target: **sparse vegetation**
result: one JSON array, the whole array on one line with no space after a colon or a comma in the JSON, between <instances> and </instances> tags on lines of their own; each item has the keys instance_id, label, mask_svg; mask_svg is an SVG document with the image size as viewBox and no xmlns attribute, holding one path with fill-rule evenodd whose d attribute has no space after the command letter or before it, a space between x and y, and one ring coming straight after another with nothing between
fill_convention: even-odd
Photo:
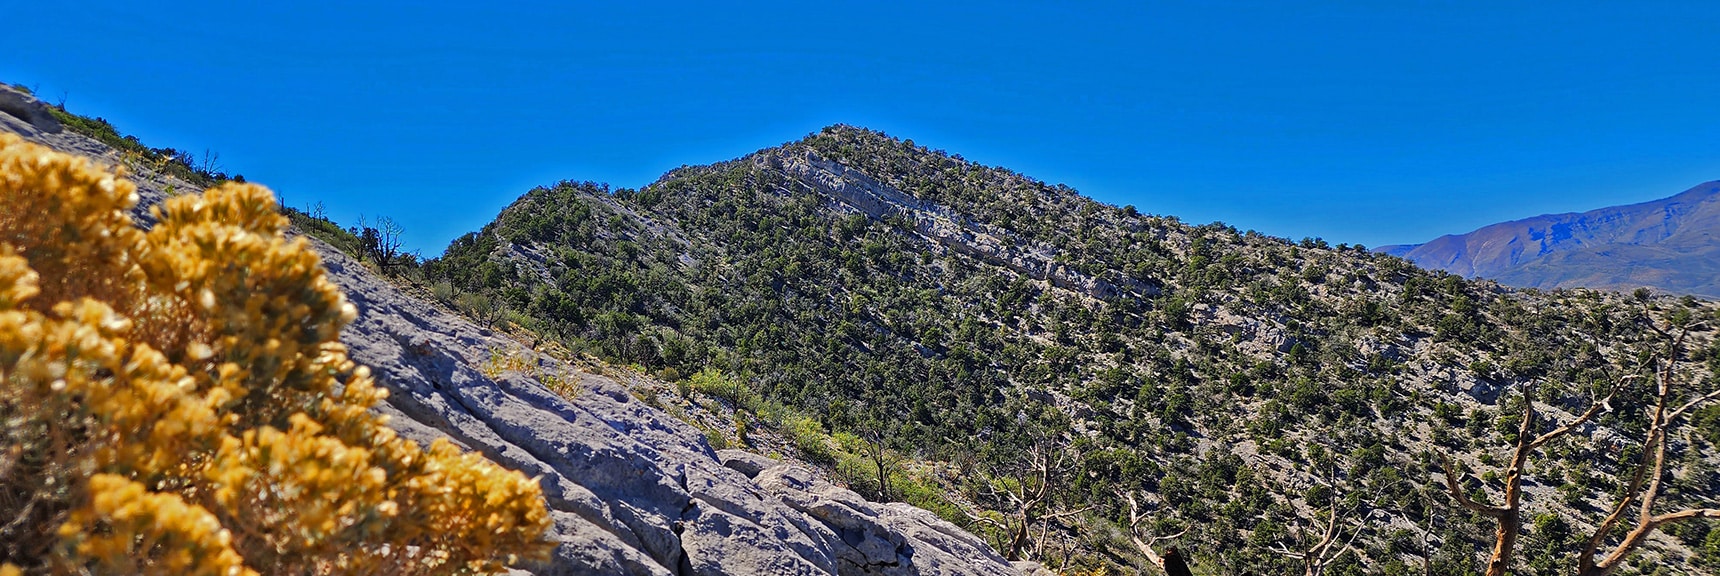
<instances>
[{"instance_id":1,"label":"sparse vegetation","mask_svg":"<svg viewBox=\"0 0 1720 576\"><path fill-rule=\"evenodd\" d=\"M199 187L206 187L231 180L242 183L246 180L242 175L229 175L220 169L218 153L205 150L202 160L189 151L166 148L152 148L145 145L135 136L122 134L114 125L102 118L90 118L65 111L63 105L49 107L49 111L67 129L90 137L108 145L120 153L124 163L133 167L146 167L155 172L185 180Z\"/></svg>"}]
</instances>

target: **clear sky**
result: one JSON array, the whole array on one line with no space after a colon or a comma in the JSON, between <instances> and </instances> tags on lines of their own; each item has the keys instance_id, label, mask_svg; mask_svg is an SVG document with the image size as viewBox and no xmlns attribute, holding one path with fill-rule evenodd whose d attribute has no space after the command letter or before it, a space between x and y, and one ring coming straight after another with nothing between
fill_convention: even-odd
<instances>
[{"instance_id":1,"label":"clear sky","mask_svg":"<svg viewBox=\"0 0 1720 576\"><path fill-rule=\"evenodd\" d=\"M293 207L321 200L339 222L384 215L403 223L409 245L433 256L458 234L477 229L526 189L566 178L640 187L674 166L722 161L841 122L865 126L1054 183L1066 183L1099 200L1200 223L1217 220L1279 236L1376 245L1417 242L1507 219L1655 199L1720 175L1720 2L853 2L549 2L498 7L499 2L67 2L9 6L0 36L0 81L24 84L77 112L106 118L153 146L217 152L226 170L271 186Z\"/></svg>"}]
</instances>

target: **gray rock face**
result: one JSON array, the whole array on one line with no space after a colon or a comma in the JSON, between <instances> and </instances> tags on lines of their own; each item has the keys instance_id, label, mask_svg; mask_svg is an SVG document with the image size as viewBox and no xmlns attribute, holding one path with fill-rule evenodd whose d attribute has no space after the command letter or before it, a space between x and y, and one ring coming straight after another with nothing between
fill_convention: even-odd
<instances>
[{"instance_id":1,"label":"gray rock face","mask_svg":"<svg viewBox=\"0 0 1720 576\"><path fill-rule=\"evenodd\" d=\"M820 480L806 469L737 450L718 451L725 465L751 478L764 492L820 523L839 538L834 552L841 563L838 567L841 574L906 575L913 574L968 575L1014 573L1024 569L1010 564L978 538L960 530L925 510L901 503L880 504L869 502L854 492ZM1030 569L1038 566L1025 563Z\"/></svg>"},{"instance_id":2,"label":"gray rock face","mask_svg":"<svg viewBox=\"0 0 1720 576\"><path fill-rule=\"evenodd\" d=\"M19 90L0 84L0 112L22 121L34 130L49 134L61 133L62 127L58 121L50 112L46 104Z\"/></svg>"},{"instance_id":3,"label":"gray rock face","mask_svg":"<svg viewBox=\"0 0 1720 576\"><path fill-rule=\"evenodd\" d=\"M766 154L756 157L754 162L763 168L779 171L801 184L873 219L905 216L913 218L915 233L944 248L1003 266L1030 277L1046 280L1059 287L1102 299L1126 296L1148 297L1160 294L1160 287L1118 274L1112 274L1114 282L1091 276L1058 264L1056 248L1031 243L1004 230L973 221L938 203L923 201L865 174L806 151L803 155Z\"/></svg>"},{"instance_id":4,"label":"gray rock face","mask_svg":"<svg viewBox=\"0 0 1720 576\"><path fill-rule=\"evenodd\" d=\"M445 437L496 462L540 479L554 520L552 538L559 544L550 563L522 567L537 574L717 575L722 574L894 574L978 575L1023 573L987 549L982 541L925 511L899 504L873 505L852 492L812 480L809 473L755 456L732 454L720 459L700 431L634 399L623 384L542 358L533 373L572 380L580 393L570 402L528 375L509 372L494 380L478 370L493 352L515 351L519 345L432 304L410 297L340 252L313 240L331 277L361 313L341 335L353 359L368 366L392 395L379 409L404 436L423 442ZM51 134L0 116L0 127L56 149L112 160L116 155L101 143L71 132ZM188 184L144 172L134 175L143 207L163 200L169 182L185 190Z\"/></svg>"},{"instance_id":5,"label":"gray rock face","mask_svg":"<svg viewBox=\"0 0 1720 576\"><path fill-rule=\"evenodd\" d=\"M540 359L539 373L573 374L582 393L569 402L527 377L511 373L492 381L476 369L490 354L516 345L432 305L408 297L345 256L321 246L330 275L361 312L342 337L354 359L369 366L392 391L386 410L404 434L424 440L446 435L508 467L541 477L561 544L552 563L530 569L542 574L1015 574L1019 570L987 549L983 542L925 511L902 504L872 505L851 491L812 481L807 471L729 452L719 459L700 431L634 399L620 383Z\"/></svg>"}]
</instances>

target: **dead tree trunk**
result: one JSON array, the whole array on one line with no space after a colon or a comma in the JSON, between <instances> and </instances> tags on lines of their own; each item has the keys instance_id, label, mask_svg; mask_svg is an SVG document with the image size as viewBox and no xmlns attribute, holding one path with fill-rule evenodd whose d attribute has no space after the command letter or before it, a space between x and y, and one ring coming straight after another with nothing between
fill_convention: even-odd
<instances>
[{"instance_id":1,"label":"dead tree trunk","mask_svg":"<svg viewBox=\"0 0 1720 576\"><path fill-rule=\"evenodd\" d=\"M1014 463L1006 470L997 472L979 496L994 503L1005 515L1005 521L970 512L964 512L974 522L984 524L1005 533L999 544L999 552L1011 561L1022 560L1024 554L1039 550L1032 538L1031 529L1035 524L1045 524L1091 510L1092 506L1059 510L1057 492L1059 485L1074 468L1076 459L1065 441L1054 437L1045 437L1028 447L1024 460ZM1047 525L1041 537L1050 531Z\"/></svg>"},{"instance_id":2,"label":"dead tree trunk","mask_svg":"<svg viewBox=\"0 0 1720 576\"><path fill-rule=\"evenodd\" d=\"M1162 540L1169 540L1181 537L1188 532L1187 528L1175 534L1162 536L1152 535L1143 540L1140 531L1140 524L1148 517L1142 510L1133 492L1118 492L1119 496L1123 497L1129 504L1130 521L1127 528L1132 542L1143 555L1154 565L1164 571L1170 576L1183 576L1191 573L1179 550L1174 545L1168 549L1163 557L1153 549L1153 545Z\"/></svg>"},{"instance_id":3,"label":"dead tree trunk","mask_svg":"<svg viewBox=\"0 0 1720 576\"><path fill-rule=\"evenodd\" d=\"M1271 550L1286 557L1299 560L1304 564L1304 576L1321 576L1325 569L1348 553L1355 551L1354 544L1361 534L1367 518L1373 514L1371 510L1356 517L1364 506L1361 502L1341 512L1339 490L1329 471L1327 477L1320 482L1327 488L1328 500L1323 520L1317 517L1310 520L1308 527L1315 536L1305 549L1296 550L1280 545L1274 545ZM1347 539L1344 535L1344 526L1353 519L1356 523ZM1309 542L1303 535L1309 532L1297 526L1298 541Z\"/></svg>"},{"instance_id":4,"label":"dead tree trunk","mask_svg":"<svg viewBox=\"0 0 1720 576\"><path fill-rule=\"evenodd\" d=\"M1532 387L1524 387L1524 411L1518 429L1517 442L1510 464L1504 475L1505 484L1502 505L1486 505L1475 502L1463 491L1456 465L1448 455L1442 458L1448 491L1461 507L1496 520L1495 541L1485 574L1489 576L1504 576L1508 571L1522 527L1521 508L1522 476L1526 469L1527 459L1532 452L1551 441L1565 436L1610 407L1611 400L1623 387L1627 380L1621 379L1609 391L1605 397L1593 403L1582 415L1565 425L1539 436L1533 435L1535 413Z\"/></svg>"},{"instance_id":5,"label":"dead tree trunk","mask_svg":"<svg viewBox=\"0 0 1720 576\"><path fill-rule=\"evenodd\" d=\"M1668 446L1668 430L1686 413L1720 396L1720 389L1696 397L1676 408L1671 408L1673 382L1683 340L1688 333L1686 328L1674 339L1664 359L1656 358L1657 400L1643 444L1642 455L1625 495L1596 529L1586 545L1579 560L1578 576L1610 576L1659 528L1667 524L1700 518L1720 518L1720 508L1692 508L1656 515L1653 510L1661 492ZM1637 522L1613 550L1602 557L1597 556L1609 532L1619 524L1632 504L1638 504Z\"/></svg>"}]
</instances>

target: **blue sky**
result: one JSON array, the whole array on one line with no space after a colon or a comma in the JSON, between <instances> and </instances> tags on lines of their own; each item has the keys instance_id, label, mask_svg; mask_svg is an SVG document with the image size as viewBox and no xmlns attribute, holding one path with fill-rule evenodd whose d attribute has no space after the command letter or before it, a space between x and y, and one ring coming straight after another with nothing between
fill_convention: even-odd
<instances>
[{"instance_id":1,"label":"blue sky","mask_svg":"<svg viewBox=\"0 0 1720 576\"><path fill-rule=\"evenodd\" d=\"M1720 23L1720 2L1125 2L1105 3L689 2L495 4L482 2L65 2L9 10L0 47L0 81L24 84L77 112L106 118L152 145L218 152L225 168L272 187L293 207L321 200L342 223L383 214L403 223L409 245L433 256L458 234L477 229L529 187L569 178L638 187L677 165L724 161L840 122L861 125L1079 190L1094 198L1200 223L1217 220L1279 236L1376 245L1417 242L1507 219L1655 199L1720 176L1720 57L1712 38Z\"/></svg>"}]
</instances>

